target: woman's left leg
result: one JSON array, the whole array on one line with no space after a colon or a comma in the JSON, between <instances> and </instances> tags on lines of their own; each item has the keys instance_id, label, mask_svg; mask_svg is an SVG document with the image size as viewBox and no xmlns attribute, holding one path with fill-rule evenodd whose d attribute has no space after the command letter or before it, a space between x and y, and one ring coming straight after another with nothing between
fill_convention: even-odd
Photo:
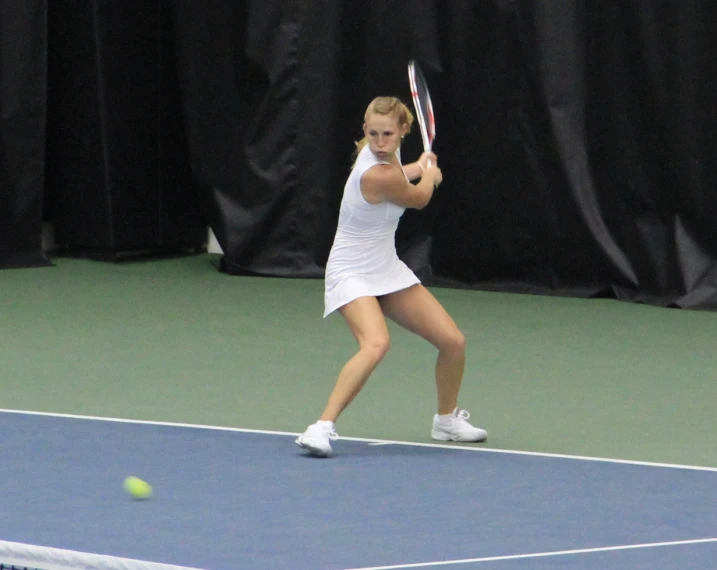
<instances>
[{"instance_id":1,"label":"woman's left leg","mask_svg":"<svg viewBox=\"0 0 717 570\"><path fill-rule=\"evenodd\" d=\"M457 402L465 367L465 338L451 317L433 295L422 285L418 284L406 289L381 297L379 301L384 314L403 327L425 339L439 349L435 370L438 405L438 412L434 417L431 435L434 440L471 442L486 441L487 432L468 423L469 413L458 408Z\"/></svg>"},{"instance_id":2,"label":"woman's left leg","mask_svg":"<svg viewBox=\"0 0 717 570\"><path fill-rule=\"evenodd\" d=\"M451 317L434 296L421 283L379 298L379 301L384 314L399 325L422 337L435 346L439 351L436 363L435 374L438 402L438 414L451 414L456 407L465 367L465 338Z\"/></svg>"}]
</instances>

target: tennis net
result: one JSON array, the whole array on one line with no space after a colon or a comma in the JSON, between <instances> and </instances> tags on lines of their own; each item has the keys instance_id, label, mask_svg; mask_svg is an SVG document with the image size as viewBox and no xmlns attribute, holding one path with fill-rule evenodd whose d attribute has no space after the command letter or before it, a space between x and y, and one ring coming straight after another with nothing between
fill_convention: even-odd
<instances>
[{"instance_id":1,"label":"tennis net","mask_svg":"<svg viewBox=\"0 0 717 570\"><path fill-rule=\"evenodd\" d=\"M199 569L144 561L47 547L4 541L0 541L0 570L201 570Z\"/></svg>"}]
</instances>

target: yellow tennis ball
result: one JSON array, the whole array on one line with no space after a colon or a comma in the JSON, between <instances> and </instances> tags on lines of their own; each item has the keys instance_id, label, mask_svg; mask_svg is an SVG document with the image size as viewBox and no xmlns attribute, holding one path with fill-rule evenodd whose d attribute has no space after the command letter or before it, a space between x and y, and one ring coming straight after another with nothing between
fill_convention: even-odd
<instances>
[{"instance_id":1,"label":"yellow tennis ball","mask_svg":"<svg viewBox=\"0 0 717 570\"><path fill-rule=\"evenodd\" d=\"M124 484L124 488L126 492L136 499L149 499L152 495L152 486L144 480L134 476L130 476L125 479Z\"/></svg>"}]
</instances>

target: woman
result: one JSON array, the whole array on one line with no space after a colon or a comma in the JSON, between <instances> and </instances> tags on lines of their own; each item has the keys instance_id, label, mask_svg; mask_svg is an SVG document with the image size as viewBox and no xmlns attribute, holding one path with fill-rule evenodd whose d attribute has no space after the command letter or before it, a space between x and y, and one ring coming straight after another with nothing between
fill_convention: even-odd
<instances>
[{"instance_id":1,"label":"woman","mask_svg":"<svg viewBox=\"0 0 717 570\"><path fill-rule=\"evenodd\" d=\"M406 208L423 209L443 179L434 153L425 153L414 163L402 165L400 159L400 143L410 131L414 118L406 105L394 97L378 97L371 102L365 114L364 139L357 144L357 157L344 189L337 230L326 269L324 318L338 309L359 344L358 352L343 366L321 417L296 439L296 443L311 455L327 458L332 452L330 440L336 439L335 421L360 391L389 348L389 335L385 319L387 317L436 346L438 355L435 372L439 408L433 420L432 438L443 441L485 441L488 433L467 423L469 414L456 406L465 364L465 339L450 316L407 266L397 258L395 246L395 233L400 218Z\"/></svg>"}]
</instances>

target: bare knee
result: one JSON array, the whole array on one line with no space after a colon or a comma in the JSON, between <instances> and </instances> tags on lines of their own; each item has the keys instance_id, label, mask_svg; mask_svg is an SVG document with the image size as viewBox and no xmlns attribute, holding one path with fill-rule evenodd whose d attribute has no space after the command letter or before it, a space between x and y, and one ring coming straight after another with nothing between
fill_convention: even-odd
<instances>
[{"instance_id":1,"label":"bare knee","mask_svg":"<svg viewBox=\"0 0 717 570\"><path fill-rule=\"evenodd\" d=\"M374 362L378 363L384 358L390 347L390 341L388 335L375 335L363 340L360 344L360 350L369 355Z\"/></svg>"},{"instance_id":2,"label":"bare knee","mask_svg":"<svg viewBox=\"0 0 717 570\"><path fill-rule=\"evenodd\" d=\"M441 343L438 347L440 351L455 354L461 354L465 353L466 347L466 341L465 337L461 331L456 329L450 333L446 335L441 339Z\"/></svg>"}]
</instances>

